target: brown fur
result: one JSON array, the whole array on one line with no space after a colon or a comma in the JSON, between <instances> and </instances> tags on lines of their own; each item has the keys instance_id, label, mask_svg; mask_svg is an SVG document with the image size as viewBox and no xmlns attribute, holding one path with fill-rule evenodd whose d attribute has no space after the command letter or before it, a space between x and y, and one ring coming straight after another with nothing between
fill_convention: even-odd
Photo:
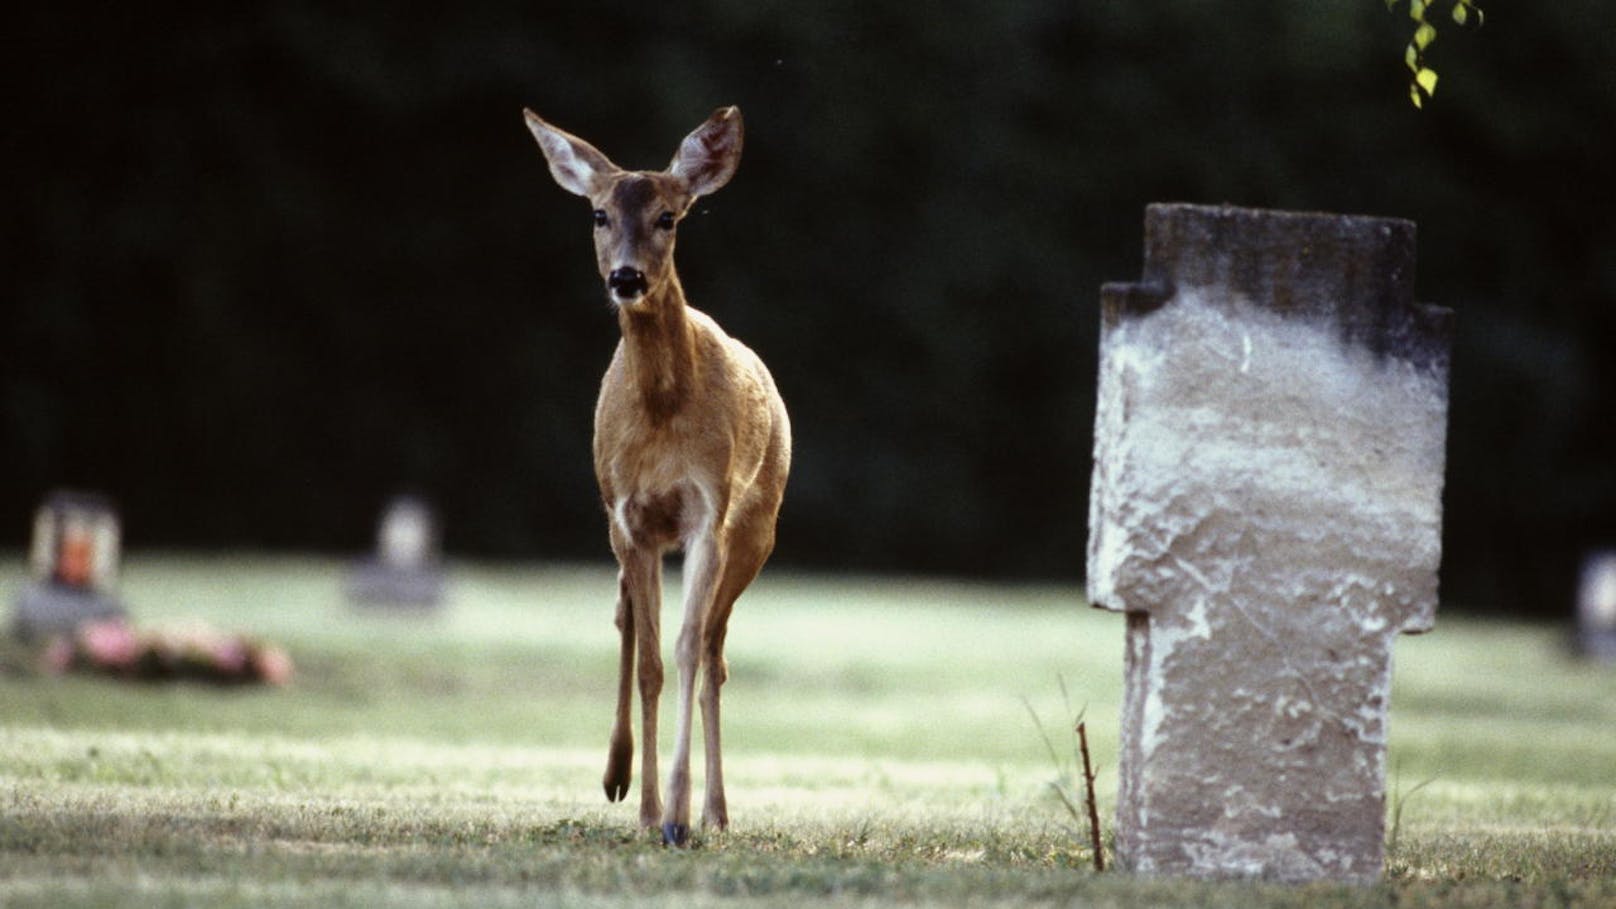
<instances>
[{"instance_id":1,"label":"brown fur","mask_svg":"<svg viewBox=\"0 0 1616 909\"><path fill-rule=\"evenodd\" d=\"M740 154L742 131L738 109L720 109L685 139L667 171L625 172L587 143L526 112L526 120L561 187L587 198L607 222L595 230L597 265L603 279L627 267L644 274L645 291L627 298L608 289L623 334L601 385L595 416L594 466L620 567L617 619L621 640L618 700L604 784L609 800L626 797L632 768L631 672L640 691L643 774L640 816L642 824L661 827L666 842L682 845L688 835L690 804L689 752L695 677L705 668L700 698L706 767L705 824L720 828L728 824L721 769L719 690L727 675L722 652L733 603L757 575L774 546L776 521L789 469L790 428L783 402L766 367L753 352L687 303L673 265L674 230L657 225L665 214L679 220L697 199L728 182ZM659 628L662 556L677 547L686 550L684 614L676 648L680 690L679 724L665 808L658 799L656 712L663 681Z\"/></svg>"}]
</instances>

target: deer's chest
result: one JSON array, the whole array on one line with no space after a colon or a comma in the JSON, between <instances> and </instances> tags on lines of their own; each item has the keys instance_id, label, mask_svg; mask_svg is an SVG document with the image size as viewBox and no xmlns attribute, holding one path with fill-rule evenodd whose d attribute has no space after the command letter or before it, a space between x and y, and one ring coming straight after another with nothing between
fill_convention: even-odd
<instances>
[{"instance_id":1,"label":"deer's chest","mask_svg":"<svg viewBox=\"0 0 1616 909\"><path fill-rule=\"evenodd\" d=\"M712 527L714 511L711 485L689 458L681 453L681 445L623 449L608 461L608 477L603 478L609 497L608 506L612 520L626 537L637 546L672 548L682 545Z\"/></svg>"}]
</instances>

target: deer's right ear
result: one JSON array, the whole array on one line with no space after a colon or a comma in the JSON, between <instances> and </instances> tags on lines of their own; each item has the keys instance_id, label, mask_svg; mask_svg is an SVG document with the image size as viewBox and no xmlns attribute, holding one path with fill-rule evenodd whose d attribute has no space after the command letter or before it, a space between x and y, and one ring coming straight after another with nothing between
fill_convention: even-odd
<instances>
[{"instance_id":1,"label":"deer's right ear","mask_svg":"<svg viewBox=\"0 0 1616 909\"><path fill-rule=\"evenodd\" d=\"M563 189L580 196L591 197L601 180L618 169L609 159L587 142L549 124L530 110L524 109L524 119L547 160L551 174Z\"/></svg>"}]
</instances>

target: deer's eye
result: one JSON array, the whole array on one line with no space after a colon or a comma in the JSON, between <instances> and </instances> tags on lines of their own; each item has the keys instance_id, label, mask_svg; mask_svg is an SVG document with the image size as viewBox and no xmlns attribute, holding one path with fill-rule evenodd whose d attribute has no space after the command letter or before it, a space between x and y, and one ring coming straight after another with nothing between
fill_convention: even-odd
<instances>
[{"instance_id":1,"label":"deer's eye","mask_svg":"<svg viewBox=\"0 0 1616 909\"><path fill-rule=\"evenodd\" d=\"M598 209L593 212L593 220L596 227L605 227L608 223L607 213L604 210Z\"/></svg>"},{"instance_id":2,"label":"deer's eye","mask_svg":"<svg viewBox=\"0 0 1616 909\"><path fill-rule=\"evenodd\" d=\"M663 230L672 230L675 224L675 215L670 211L665 211L655 220L655 226Z\"/></svg>"}]
</instances>

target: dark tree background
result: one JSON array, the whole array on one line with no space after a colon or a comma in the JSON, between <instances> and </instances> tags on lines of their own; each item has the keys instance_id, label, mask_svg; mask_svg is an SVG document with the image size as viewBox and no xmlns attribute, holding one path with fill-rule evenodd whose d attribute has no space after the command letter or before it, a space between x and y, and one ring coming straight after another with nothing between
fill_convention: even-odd
<instances>
[{"instance_id":1,"label":"dark tree background","mask_svg":"<svg viewBox=\"0 0 1616 909\"><path fill-rule=\"evenodd\" d=\"M1143 205L1187 201L1405 216L1420 224L1420 296L1458 310L1447 499L1446 599L1468 607L1561 612L1581 553L1616 537L1616 25L1604 1L1489 5L1486 29L1445 28L1428 56L1443 82L1423 113L1410 107L1401 56L1411 26L1376 0L1130 3L697 0L685 3L353 3L30 4L9 16L5 56L3 329L0 333L0 545L23 546L33 506L57 485L105 489L122 504L130 546L360 550L387 496L413 488L440 505L452 552L487 557L604 557L607 548L587 457L593 396L617 333L592 264L587 205L555 188L519 116L523 105L590 139L627 167L662 167L683 135L719 104L740 104L749 130L739 176L681 229L680 269L690 296L770 361L794 416L798 451L777 560L801 566L1075 578L1082 572L1099 284L1138 277Z\"/></svg>"}]
</instances>

